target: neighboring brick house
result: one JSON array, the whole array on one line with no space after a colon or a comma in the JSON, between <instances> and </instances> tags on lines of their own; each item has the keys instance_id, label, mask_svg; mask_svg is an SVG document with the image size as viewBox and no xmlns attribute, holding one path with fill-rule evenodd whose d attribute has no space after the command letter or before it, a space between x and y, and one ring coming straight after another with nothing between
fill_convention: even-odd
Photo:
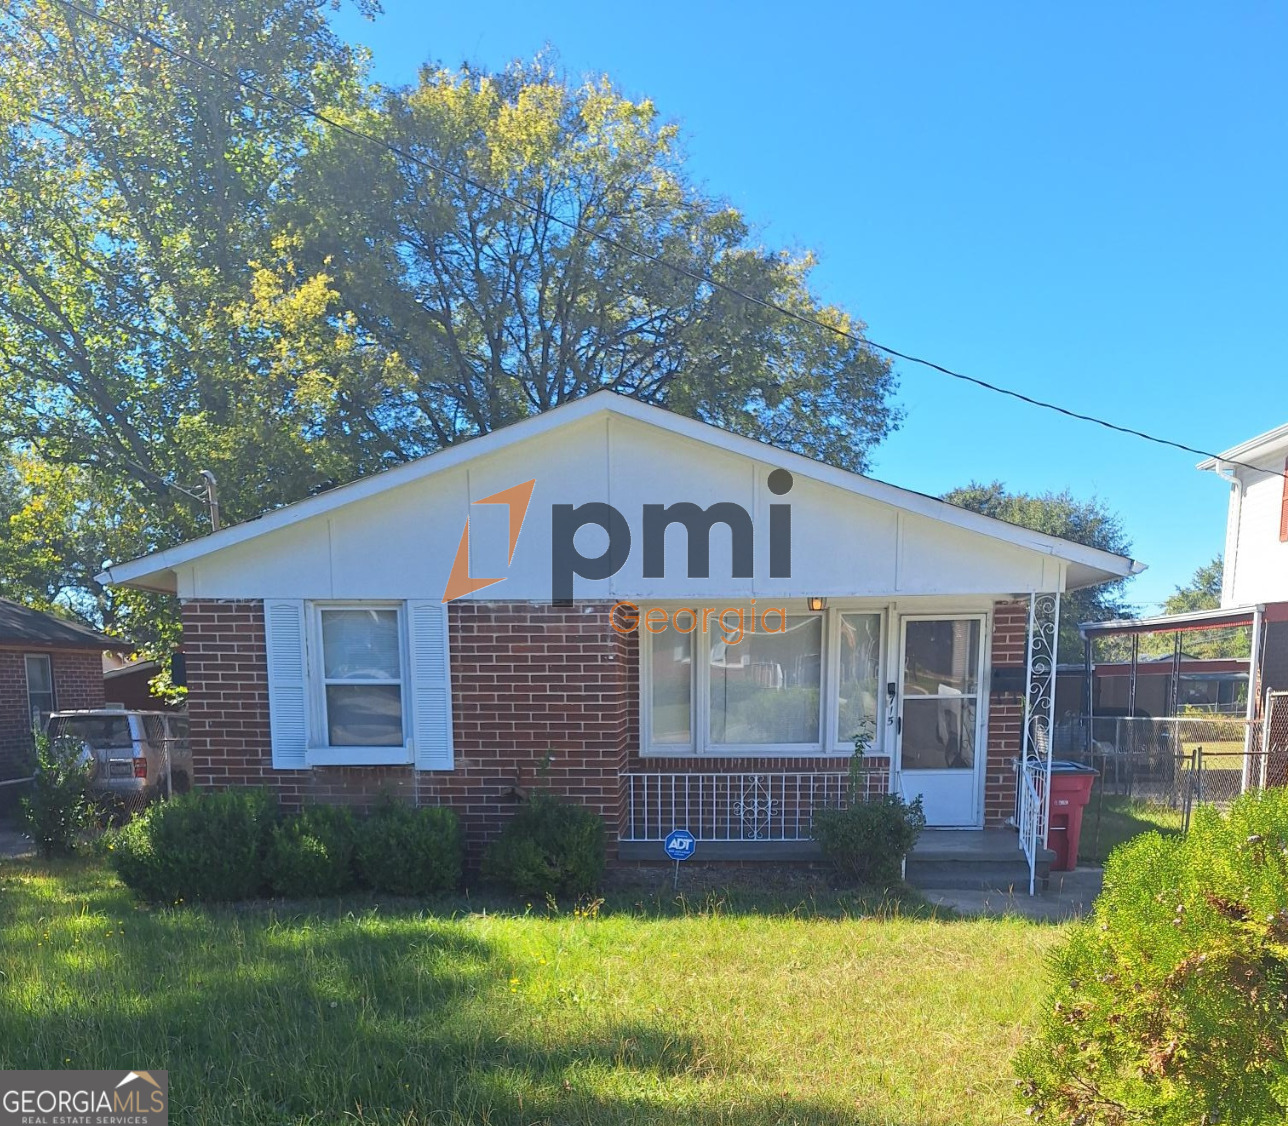
<instances>
[{"instance_id":1,"label":"neighboring brick house","mask_svg":"<svg viewBox=\"0 0 1288 1126\"><path fill-rule=\"evenodd\" d=\"M0 783L28 776L30 772L33 728L42 725L53 710L103 706L104 699L103 652L123 648L120 642L85 627L4 599L0 599ZM0 802L10 798L14 787L0 788Z\"/></svg>"},{"instance_id":2,"label":"neighboring brick house","mask_svg":"<svg viewBox=\"0 0 1288 1126\"><path fill-rule=\"evenodd\" d=\"M206 786L269 785L288 806L313 801L370 803L382 793L459 810L475 857L528 789L541 785L595 808L605 819L619 855L656 854L663 833L681 823L702 840L706 857L806 854L812 808L840 799L856 733L866 738L864 789L922 795L931 825L978 829L1004 824L1013 813L1026 716L1049 711L1052 616L1059 592L1127 576L1140 568L1130 560L1017 527L604 392L105 573L103 581L175 592L181 600L195 779Z\"/></svg>"}]
</instances>

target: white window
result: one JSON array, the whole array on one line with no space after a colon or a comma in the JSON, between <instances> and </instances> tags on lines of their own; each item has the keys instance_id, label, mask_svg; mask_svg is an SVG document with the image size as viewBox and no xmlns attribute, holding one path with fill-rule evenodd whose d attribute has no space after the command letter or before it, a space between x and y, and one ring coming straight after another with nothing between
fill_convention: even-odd
<instances>
[{"instance_id":1,"label":"white window","mask_svg":"<svg viewBox=\"0 0 1288 1126\"><path fill-rule=\"evenodd\" d=\"M43 731L52 712L56 710L51 661L49 655L26 655L25 660L28 713L31 729L37 731Z\"/></svg>"},{"instance_id":2,"label":"white window","mask_svg":"<svg viewBox=\"0 0 1288 1126\"><path fill-rule=\"evenodd\" d=\"M882 697L881 671L882 614L867 612L859 613L841 612L833 618L837 634L837 719L836 734L838 745L852 750L856 736L862 736L871 741L878 739L881 733Z\"/></svg>"},{"instance_id":3,"label":"white window","mask_svg":"<svg viewBox=\"0 0 1288 1126\"><path fill-rule=\"evenodd\" d=\"M773 615L774 632L717 632L709 638L710 743L715 747L773 747L804 746L817 749L820 743L820 701L823 642L823 616L818 613L787 615L782 623Z\"/></svg>"},{"instance_id":4,"label":"white window","mask_svg":"<svg viewBox=\"0 0 1288 1126\"><path fill-rule=\"evenodd\" d=\"M316 634L321 655L315 671L320 692L317 707L325 746L334 748L401 747L406 744L404 716L403 634L400 609L395 606L326 606L317 608Z\"/></svg>"},{"instance_id":5,"label":"white window","mask_svg":"<svg viewBox=\"0 0 1288 1126\"><path fill-rule=\"evenodd\" d=\"M693 725L693 669L694 635L677 630L671 624L662 633L650 635L650 667L651 681L649 702L652 743L660 747L687 748L692 747Z\"/></svg>"},{"instance_id":6,"label":"white window","mask_svg":"<svg viewBox=\"0 0 1288 1126\"><path fill-rule=\"evenodd\" d=\"M831 608L813 613L789 605L784 615L758 607L753 630L750 610L732 611L724 618L679 609L647 625L645 612L640 613L643 751L653 755L849 755L857 735L865 736L869 752L886 753L889 701L885 683L886 609Z\"/></svg>"},{"instance_id":7,"label":"white window","mask_svg":"<svg viewBox=\"0 0 1288 1126\"><path fill-rule=\"evenodd\" d=\"M720 613L680 609L655 622L640 614L643 751L655 755L811 755L851 752L854 734L843 728L859 716L876 718L884 700L880 688L882 613L810 612L790 605L785 612L756 608L754 620L749 606ZM841 668L839 694L829 668ZM838 735L838 697L843 711ZM835 639L839 634L841 655L837 657Z\"/></svg>"}]
</instances>

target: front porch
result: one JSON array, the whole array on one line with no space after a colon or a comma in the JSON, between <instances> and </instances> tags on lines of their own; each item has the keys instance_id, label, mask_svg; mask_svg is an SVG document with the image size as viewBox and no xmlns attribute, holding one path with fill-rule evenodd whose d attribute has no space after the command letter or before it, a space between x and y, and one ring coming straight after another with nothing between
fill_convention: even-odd
<instances>
[{"instance_id":1,"label":"front porch","mask_svg":"<svg viewBox=\"0 0 1288 1126\"><path fill-rule=\"evenodd\" d=\"M909 863L909 880L941 886L1038 886L1044 882L1052 856L1044 849L1059 595L1035 594L1025 601L996 602L987 616L902 614L889 626L871 626L870 633L890 639L885 657L877 658L854 694L836 692L849 674L822 675L822 728L840 729L841 696L861 699L877 733L858 760L835 747L835 737L795 759L776 747L768 756L716 754L693 735L706 721L692 717L683 725L691 745L678 754L634 753L621 779L617 857L624 861L664 861L663 841L675 829L687 830L698 842L698 857L712 861L810 862L822 856L813 838L814 811L897 793L907 799L922 796L929 826ZM835 663L848 669L840 636L862 616L842 611L825 615ZM645 650L640 665L651 670L678 651L684 657L682 684L692 685L692 655L683 647L653 645ZM642 711L658 707L657 676L642 691ZM782 692L782 673L770 680L769 702Z\"/></svg>"},{"instance_id":2,"label":"front porch","mask_svg":"<svg viewBox=\"0 0 1288 1126\"><path fill-rule=\"evenodd\" d=\"M624 861L664 863L663 841L673 828L686 828L699 841L695 859L702 861L745 861L806 863L823 859L817 843L812 839L812 817L814 809L845 804L854 798L853 781L858 780L857 800L871 800L899 787L888 759L873 759L856 771L693 773L632 772L624 777L624 811L617 856ZM1015 828L997 827L974 829L926 829L908 859L907 880L915 886L964 889L1027 886L1031 874ZM1054 854L1042 849L1037 859L1035 878L1045 883Z\"/></svg>"}]
</instances>

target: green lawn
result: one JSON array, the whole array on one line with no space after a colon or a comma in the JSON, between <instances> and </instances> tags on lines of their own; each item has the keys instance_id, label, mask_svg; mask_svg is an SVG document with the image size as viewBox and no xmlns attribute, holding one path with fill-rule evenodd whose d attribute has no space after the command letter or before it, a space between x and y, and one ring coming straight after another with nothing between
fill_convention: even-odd
<instances>
[{"instance_id":1,"label":"green lawn","mask_svg":"<svg viewBox=\"0 0 1288 1126\"><path fill-rule=\"evenodd\" d=\"M891 910L882 917L854 916L855 903L826 896L759 910L745 896L678 907L627 891L595 913L509 912L378 906L367 899L319 906L155 910L138 906L110 874L92 862L45 865L0 863L0 1066L4 1068L169 1068L174 1123L480 1123L819 1123L997 1123L1023 1120L1012 1101L1009 1060L1030 1029L1043 991L1043 958L1063 929L1018 921L955 921Z\"/></svg>"},{"instance_id":2,"label":"green lawn","mask_svg":"<svg viewBox=\"0 0 1288 1126\"><path fill-rule=\"evenodd\" d=\"M1085 810L1079 850L1079 862L1091 864L1102 864L1115 847L1144 832L1157 831L1167 834L1181 833L1183 811L1121 795L1093 795L1090 804Z\"/></svg>"}]
</instances>

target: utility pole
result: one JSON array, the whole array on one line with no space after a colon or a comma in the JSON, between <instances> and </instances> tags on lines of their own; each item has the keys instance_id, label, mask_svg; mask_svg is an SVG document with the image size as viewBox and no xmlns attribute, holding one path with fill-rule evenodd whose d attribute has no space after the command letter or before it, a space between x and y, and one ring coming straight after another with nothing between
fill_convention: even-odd
<instances>
[{"instance_id":1,"label":"utility pole","mask_svg":"<svg viewBox=\"0 0 1288 1126\"><path fill-rule=\"evenodd\" d=\"M218 494L218 486L216 478L213 472L209 470L201 470L200 474L204 486L209 513L212 531L218 531L220 527L220 512Z\"/></svg>"}]
</instances>

